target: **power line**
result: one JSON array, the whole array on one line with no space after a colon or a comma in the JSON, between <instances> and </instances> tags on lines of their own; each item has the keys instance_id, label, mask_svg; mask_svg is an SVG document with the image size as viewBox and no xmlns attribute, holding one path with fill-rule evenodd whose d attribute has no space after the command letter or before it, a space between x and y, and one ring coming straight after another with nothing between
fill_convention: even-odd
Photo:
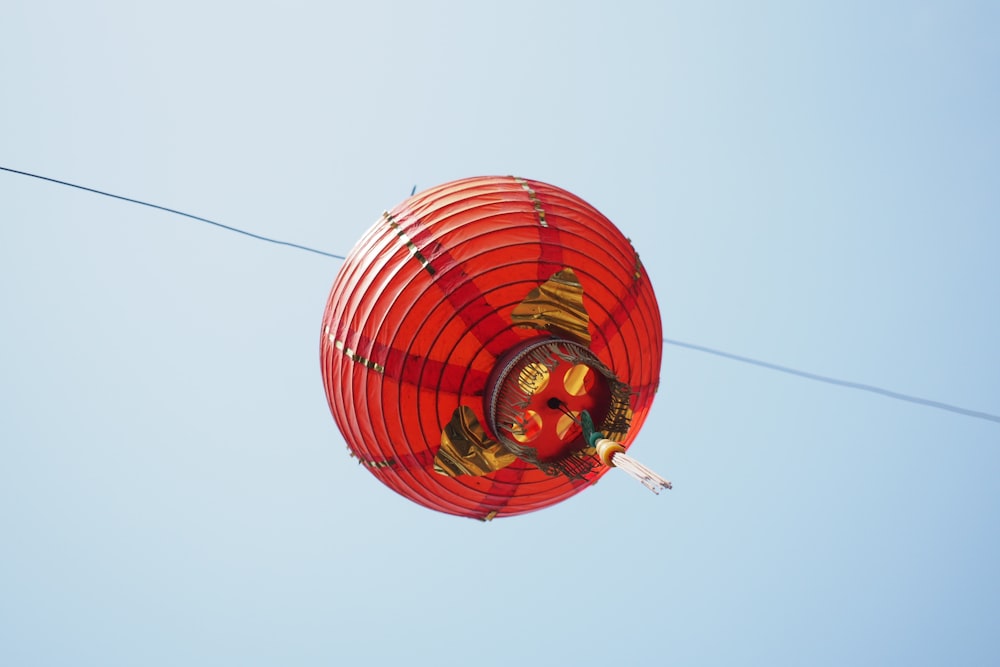
<instances>
[{"instance_id":1,"label":"power line","mask_svg":"<svg viewBox=\"0 0 1000 667\"><path fill-rule=\"evenodd\" d=\"M331 253L303 245L267 237L205 218L167 207L123 196L57 179L1 166L0 170L33 178L93 193L115 199L152 208L185 217L259 240L289 247L336 259L345 260L344 256Z\"/></svg>"}]
</instances>

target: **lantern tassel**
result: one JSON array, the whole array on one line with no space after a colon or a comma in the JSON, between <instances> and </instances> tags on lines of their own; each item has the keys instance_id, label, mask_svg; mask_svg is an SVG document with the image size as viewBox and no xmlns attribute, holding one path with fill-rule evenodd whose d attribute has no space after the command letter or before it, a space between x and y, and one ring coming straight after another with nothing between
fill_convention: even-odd
<instances>
[{"instance_id":1,"label":"lantern tassel","mask_svg":"<svg viewBox=\"0 0 1000 667\"><path fill-rule=\"evenodd\" d=\"M617 467L641 483L655 494L659 494L661 490L667 490L672 489L672 483L659 475L640 462L626 454L624 446L617 442L604 438L599 438L596 443L597 453L603 463L610 467Z\"/></svg>"},{"instance_id":2,"label":"lantern tassel","mask_svg":"<svg viewBox=\"0 0 1000 667\"><path fill-rule=\"evenodd\" d=\"M582 427L585 440L592 446L596 448L598 456L604 465L621 469L656 494L665 489L672 489L672 483L647 467L626 454L626 448L620 443L605 437L603 433L596 430L592 419L587 411L582 411L578 424Z\"/></svg>"}]
</instances>

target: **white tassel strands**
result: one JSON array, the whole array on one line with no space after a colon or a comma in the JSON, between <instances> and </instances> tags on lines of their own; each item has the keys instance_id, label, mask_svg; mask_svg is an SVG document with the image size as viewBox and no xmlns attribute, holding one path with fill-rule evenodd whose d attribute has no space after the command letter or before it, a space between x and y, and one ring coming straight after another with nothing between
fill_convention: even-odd
<instances>
[{"instance_id":1,"label":"white tassel strands","mask_svg":"<svg viewBox=\"0 0 1000 667\"><path fill-rule=\"evenodd\" d=\"M606 438L599 438L595 444L598 456L605 465L619 468L641 483L647 488L656 494L665 489L672 489L672 483L659 475L641 463L630 457L625 452L625 447L619 443Z\"/></svg>"},{"instance_id":2,"label":"white tassel strands","mask_svg":"<svg viewBox=\"0 0 1000 667\"><path fill-rule=\"evenodd\" d=\"M641 463L621 452L615 452L612 456L612 465L622 470L641 483L654 493L658 494L662 490L667 490L672 489L672 483L657 474Z\"/></svg>"}]
</instances>

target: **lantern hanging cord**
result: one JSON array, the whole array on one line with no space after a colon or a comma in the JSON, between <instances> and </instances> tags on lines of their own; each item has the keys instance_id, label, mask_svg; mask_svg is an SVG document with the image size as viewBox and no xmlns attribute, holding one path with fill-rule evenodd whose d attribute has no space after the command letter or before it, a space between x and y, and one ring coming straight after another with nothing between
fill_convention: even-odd
<instances>
[{"instance_id":1,"label":"lantern hanging cord","mask_svg":"<svg viewBox=\"0 0 1000 667\"><path fill-rule=\"evenodd\" d=\"M549 399L547 403L549 408L556 409L558 410L578 426L584 427L583 422L571 411L569 409L566 403L557 397L554 397Z\"/></svg>"},{"instance_id":2,"label":"lantern hanging cord","mask_svg":"<svg viewBox=\"0 0 1000 667\"><path fill-rule=\"evenodd\" d=\"M793 375L810 380L877 394L890 398L918 405L942 410L969 417L1000 423L1000 415L979 411L902 393L871 385L820 375L695 344L663 337L663 342L669 345L685 348L768 369ZM85 191L104 196L182 216L256 239L274 244L281 245L344 261L345 256L303 245L267 237L175 209L45 176L7 167L0 166L0 170Z\"/></svg>"}]
</instances>

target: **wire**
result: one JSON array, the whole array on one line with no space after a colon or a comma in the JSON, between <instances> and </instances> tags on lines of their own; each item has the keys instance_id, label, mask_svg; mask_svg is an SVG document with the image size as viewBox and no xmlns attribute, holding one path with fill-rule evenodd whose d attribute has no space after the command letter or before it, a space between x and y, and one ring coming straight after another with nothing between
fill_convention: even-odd
<instances>
[{"instance_id":1,"label":"wire","mask_svg":"<svg viewBox=\"0 0 1000 667\"><path fill-rule=\"evenodd\" d=\"M916 396L901 393L872 385L854 382L808 372L777 364L735 354L700 345L664 337L663 342L670 345L685 348L768 369L793 375L814 381L877 394L893 399L942 410L974 418L1000 423L1000 415L965 408ZM286 246L343 261L346 257L307 246L266 237L205 218L167 207L32 173L1 166L0 170L74 188L182 216L269 243Z\"/></svg>"},{"instance_id":2,"label":"wire","mask_svg":"<svg viewBox=\"0 0 1000 667\"><path fill-rule=\"evenodd\" d=\"M345 256L335 254L307 246L267 237L178 210L155 204L119 195L37 174L0 166L0 170L82 190L89 192L182 216L256 239L274 244L286 246L336 259L345 260Z\"/></svg>"},{"instance_id":3,"label":"wire","mask_svg":"<svg viewBox=\"0 0 1000 667\"><path fill-rule=\"evenodd\" d=\"M972 410L958 406L898 392L871 385L854 382L808 372L703 346L664 337L663 342L671 345L698 351L741 362L793 375L807 379L852 389L874 393L894 399L932 408L948 411L966 416L1000 423L1000 416L990 413Z\"/></svg>"}]
</instances>

